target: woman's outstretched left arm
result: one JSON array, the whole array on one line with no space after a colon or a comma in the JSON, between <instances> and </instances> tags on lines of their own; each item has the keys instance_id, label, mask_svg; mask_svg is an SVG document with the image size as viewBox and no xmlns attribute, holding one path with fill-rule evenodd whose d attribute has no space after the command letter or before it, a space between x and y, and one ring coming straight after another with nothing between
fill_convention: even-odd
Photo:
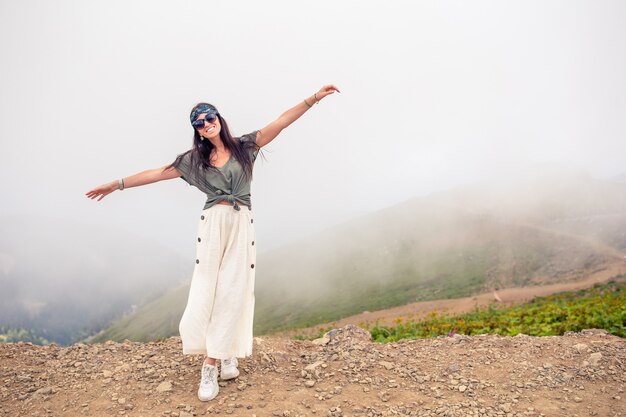
<instances>
[{"instance_id":1,"label":"woman's outstretched left arm","mask_svg":"<svg viewBox=\"0 0 626 417\"><path fill-rule=\"evenodd\" d=\"M317 93L305 99L295 106L281 114L278 118L257 132L256 142L259 147L263 147L269 143L284 129L300 117L316 103L328 95L334 93L335 91L340 92L338 88L332 84L323 86Z\"/></svg>"}]
</instances>

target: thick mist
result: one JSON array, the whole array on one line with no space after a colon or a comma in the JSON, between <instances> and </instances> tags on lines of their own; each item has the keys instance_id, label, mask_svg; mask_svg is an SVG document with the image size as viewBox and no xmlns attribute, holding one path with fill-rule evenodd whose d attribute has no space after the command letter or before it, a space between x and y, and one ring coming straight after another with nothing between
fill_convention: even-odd
<instances>
[{"instance_id":1,"label":"thick mist","mask_svg":"<svg viewBox=\"0 0 626 417\"><path fill-rule=\"evenodd\" d=\"M343 90L311 109L266 148L267 161L258 160L251 196L258 215L259 251L268 250L324 227L419 195L492 176L536 162L552 161L574 165L602 178L622 173L625 162L626 59L623 53L625 5L620 1L542 2L395 2L383 5L377 2L246 2L234 4L191 2L177 5L142 1L126 2L1 2L0 44L3 52L0 109L2 213L48 214L121 226L156 240L191 258L195 221L205 198L179 179L114 193L96 204L83 194L96 185L167 164L191 145L190 108L201 99L217 104L237 135L260 128L328 82Z\"/></svg>"}]
</instances>

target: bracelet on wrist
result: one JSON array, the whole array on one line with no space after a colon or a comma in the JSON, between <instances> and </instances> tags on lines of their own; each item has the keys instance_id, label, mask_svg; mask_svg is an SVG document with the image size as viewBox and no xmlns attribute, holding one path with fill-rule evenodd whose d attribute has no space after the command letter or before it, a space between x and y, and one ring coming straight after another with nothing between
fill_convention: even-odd
<instances>
[{"instance_id":1,"label":"bracelet on wrist","mask_svg":"<svg viewBox=\"0 0 626 417\"><path fill-rule=\"evenodd\" d=\"M319 103L319 99L317 98L316 93L314 94L315 100L315 104L318 104Z\"/></svg>"},{"instance_id":2,"label":"bracelet on wrist","mask_svg":"<svg viewBox=\"0 0 626 417\"><path fill-rule=\"evenodd\" d=\"M307 102L305 98L304 100L303 100L306 105L310 108L313 106Z\"/></svg>"},{"instance_id":3,"label":"bracelet on wrist","mask_svg":"<svg viewBox=\"0 0 626 417\"><path fill-rule=\"evenodd\" d=\"M118 190L123 190L124 188L124 183L123 178L118 180Z\"/></svg>"}]
</instances>

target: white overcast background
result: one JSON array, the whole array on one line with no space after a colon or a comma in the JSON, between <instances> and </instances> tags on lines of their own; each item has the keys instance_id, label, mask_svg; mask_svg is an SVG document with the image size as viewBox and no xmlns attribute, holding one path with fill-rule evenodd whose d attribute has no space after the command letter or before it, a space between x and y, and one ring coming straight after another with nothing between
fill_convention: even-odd
<instances>
[{"instance_id":1,"label":"white overcast background","mask_svg":"<svg viewBox=\"0 0 626 417\"><path fill-rule=\"evenodd\" d=\"M202 100L216 105L236 136L261 128L326 84L335 84L340 90L313 107L265 148L267 161L260 156L255 165L252 199L260 252L284 245L354 217L420 196L542 163L565 164L584 169L599 179L626 172L626 1L608 1L288 1L0 1L0 194L0 215L21 214L67 218L84 223L113 224L166 245L186 257L195 258L195 229L205 199L202 193L179 178L113 193L98 202L84 195L97 185L164 165L192 146L192 131L188 117L191 106Z\"/></svg>"}]
</instances>

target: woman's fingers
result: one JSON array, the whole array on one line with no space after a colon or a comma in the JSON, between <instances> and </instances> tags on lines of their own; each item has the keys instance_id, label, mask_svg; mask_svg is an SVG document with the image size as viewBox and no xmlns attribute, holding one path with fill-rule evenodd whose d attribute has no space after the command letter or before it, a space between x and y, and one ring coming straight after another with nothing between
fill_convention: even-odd
<instances>
[{"instance_id":1,"label":"woman's fingers","mask_svg":"<svg viewBox=\"0 0 626 417\"><path fill-rule=\"evenodd\" d=\"M100 196L97 201L99 201L107 195L111 193L113 191L109 189L107 185L103 185L103 186L98 187L91 190L86 193L86 196L91 199L98 198L96 197Z\"/></svg>"},{"instance_id":2,"label":"woman's fingers","mask_svg":"<svg viewBox=\"0 0 626 417\"><path fill-rule=\"evenodd\" d=\"M97 201L99 201L103 199L108 193L109 192L103 192L98 194L101 194L100 199L99 197Z\"/></svg>"},{"instance_id":3,"label":"woman's fingers","mask_svg":"<svg viewBox=\"0 0 626 417\"><path fill-rule=\"evenodd\" d=\"M333 94L335 91L340 92L338 88L335 86L331 84L330 85L326 85L321 88L320 90L320 94L324 95L322 96L324 97L330 94Z\"/></svg>"},{"instance_id":4,"label":"woman's fingers","mask_svg":"<svg viewBox=\"0 0 626 417\"><path fill-rule=\"evenodd\" d=\"M97 190L99 189L92 189L94 190L90 190L87 194L86 192L87 197L92 198L96 197L101 193Z\"/></svg>"}]
</instances>

